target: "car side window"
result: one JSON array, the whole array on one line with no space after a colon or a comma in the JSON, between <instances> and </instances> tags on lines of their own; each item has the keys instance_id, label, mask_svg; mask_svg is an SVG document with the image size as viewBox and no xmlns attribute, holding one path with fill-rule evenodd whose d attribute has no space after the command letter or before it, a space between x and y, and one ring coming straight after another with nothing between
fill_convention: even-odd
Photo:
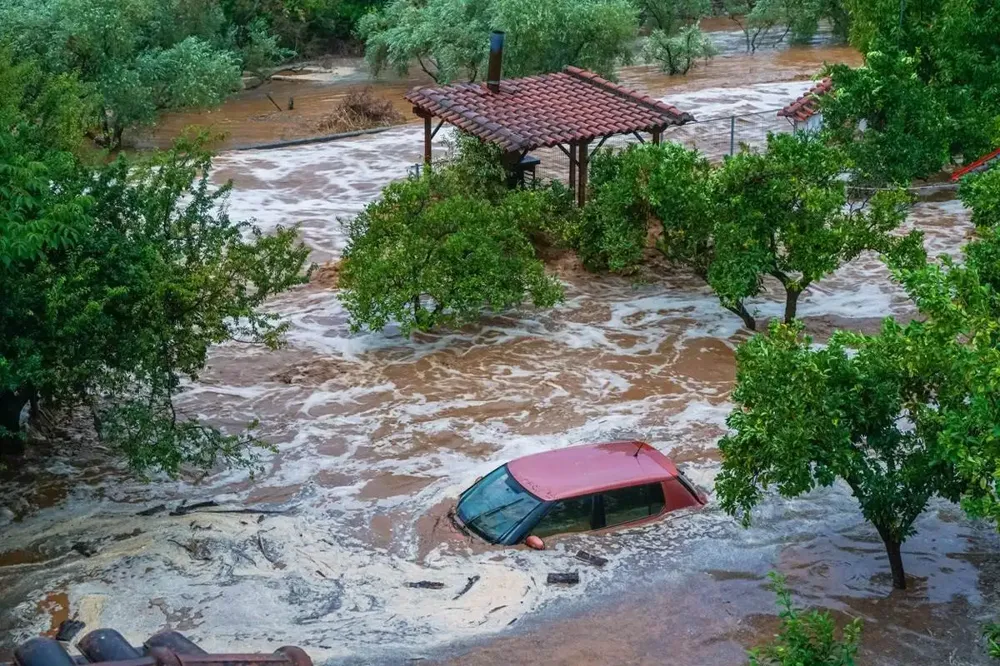
<instances>
[{"instance_id":1,"label":"car side window","mask_svg":"<svg viewBox=\"0 0 1000 666\"><path fill-rule=\"evenodd\" d=\"M556 501L531 532L531 534L541 537L564 533L587 531L591 529L591 524L593 504L593 495Z\"/></svg>"},{"instance_id":2,"label":"car side window","mask_svg":"<svg viewBox=\"0 0 1000 666\"><path fill-rule=\"evenodd\" d=\"M664 498L662 484L658 483L629 487L610 491L604 493L605 524L609 527L646 518L660 513L664 506Z\"/></svg>"}]
</instances>

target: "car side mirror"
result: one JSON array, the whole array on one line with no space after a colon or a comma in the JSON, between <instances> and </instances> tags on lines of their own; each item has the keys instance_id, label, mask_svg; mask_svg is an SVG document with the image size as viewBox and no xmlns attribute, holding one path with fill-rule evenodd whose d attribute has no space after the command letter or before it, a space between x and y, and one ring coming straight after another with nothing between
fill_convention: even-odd
<instances>
[{"instance_id":1,"label":"car side mirror","mask_svg":"<svg viewBox=\"0 0 1000 666\"><path fill-rule=\"evenodd\" d=\"M540 537L533 535L529 535L525 540L524 544L531 548L537 550L544 550L545 546L543 541Z\"/></svg>"}]
</instances>

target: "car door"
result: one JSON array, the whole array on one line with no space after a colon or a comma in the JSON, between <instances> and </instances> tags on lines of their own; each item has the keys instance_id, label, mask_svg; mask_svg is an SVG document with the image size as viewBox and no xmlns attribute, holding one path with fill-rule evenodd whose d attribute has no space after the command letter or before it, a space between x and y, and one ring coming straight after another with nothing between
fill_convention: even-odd
<instances>
[{"instance_id":1,"label":"car door","mask_svg":"<svg viewBox=\"0 0 1000 666\"><path fill-rule=\"evenodd\" d=\"M603 526L609 528L639 521L659 515L665 507L665 501L662 483L654 483L631 486L609 491L603 492Z\"/></svg>"},{"instance_id":2,"label":"car door","mask_svg":"<svg viewBox=\"0 0 1000 666\"><path fill-rule=\"evenodd\" d=\"M559 534L571 533L588 531L600 525L600 502L595 503L595 495L587 495L578 497L555 501L544 515L530 532L533 535L543 538Z\"/></svg>"}]
</instances>

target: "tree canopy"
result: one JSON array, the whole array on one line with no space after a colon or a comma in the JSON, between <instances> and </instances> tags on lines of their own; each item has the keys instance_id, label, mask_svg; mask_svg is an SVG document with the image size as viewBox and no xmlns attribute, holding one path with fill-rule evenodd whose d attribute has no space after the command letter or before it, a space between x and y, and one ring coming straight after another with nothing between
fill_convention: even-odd
<instances>
[{"instance_id":1,"label":"tree canopy","mask_svg":"<svg viewBox=\"0 0 1000 666\"><path fill-rule=\"evenodd\" d=\"M788 498L841 480L851 489L866 519L875 526L887 550L896 588L906 586L900 546L913 532L913 523L934 496L961 502L971 514L1000 521L1000 465L1000 318L1000 233L993 227L966 247L964 265L943 256L937 263L898 264L894 271L922 315L905 326L887 318L877 336L837 331L825 348L814 348L799 326L773 325L769 336L756 336L737 350L738 376L733 398L737 406L727 421L734 432L722 440L723 468L716 487L724 509L749 521L749 513L771 486Z\"/></svg>"},{"instance_id":2,"label":"tree canopy","mask_svg":"<svg viewBox=\"0 0 1000 666\"><path fill-rule=\"evenodd\" d=\"M437 82L446 83L457 80L471 81L483 77L488 59L489 31L504 30L507 34L503 65L504 77L516 77L560 70L571 63L613 78L615 67L631 58L630 46L638 28L637 11L628 0L552 0L541 5L524 0L392 0L380 11L364 16L357 30L366 43L366 58L375 74L387 69L405 74L414 61Z\"/></svg>"},{"instance_id":3,"label":"tree canopy","mask_svg":"<svg viewBox=\"0 0 1000 666\"><path fill-rule=\"evenodd\" d=\"M184 0L11 0L0 5L0 40L8 42L18 58L34 61L51 74L72 74L93 86L100 104L87 125L97 127L99 141L111 148L119 148L126 128L151 123L162 110L217 105L241 86L241 71L245 67L259 73L288 55L267 33L263 24L252 25L241 31L231 27L218 3Z\"/></svg>"},{"instance_id":4,"label":"tree canopy","mask_svg":"<svg viewBox=\"0 0 1000 666\"><path fill-rule=\"evenodd\" d=\"M851 41L865 56L865 65L857 70L839 64L828 69L834 80L834 93L823 99L824 123L835 140L848 148L863 179L876 183L908 181L933 174L951 160L973 161L1000 141L1000 23L1000 7L990 0L936 0L901 4L896 0L847 0L852 20Z\"/></svg>"},{"instance_id":5,"label":"tree canopy","mask_svg":"<svg viewBox=\"0 0 1000 666\"><path fill-rule=\"evenodd\" d=\"M560 282L547 275L531 241L531 235L543 230L562 214L567 203L556 190L526 190L507 192L502 186L505 174L492 147L466 136L459 145L465 147L455 165L387 186L380 197L359 215L345 222L348 239L339 274L340 297L350 315L352 329L381 330L394 321L404 334L444 326L454 326L479 319L484 309L496 312L518 306L528 298L535 307L550 307L563 298Z\"/></svg>"},{"instance_id":6,"label":"tree canopy","mask_svg":"<svg viewBox=\"0 0 1000 666\"><path fill-rule=\"evenodd\" d=\"M0 206L0 426L0 452L16 452L25 445L21 421L26 405L42 403L48 408L84 406L91 412L98 434L139 469L160 468L173 473L185 462L210 467L217 459L252 465L248 447L255 440L246 433L226 434L176 412L172 402L183 381L195 379L204 366L209 345L234 340L277 346L284 326L259 308L270 296L302 281L307 250L297 243L294 229L282 229L267 237L245 222L230 221L224 206L229 189L210 186L211 160L195 142L140 161L123 157L106 166L88 164L68 150L79 142L88 89L67 76L50 78L28 64L0 68L10 93L0 103L0 192L6 193Z\"/></svg>"},{"instance_id":7,"label":"tree canopy","mask_svg":"<svg viewBox=\"0 0 1000 666\"><path fill-rule=\"evenodd\" d=\"M841 154L808 134L770 136L766 152L742 151L715 168L696 153L677 145L637 146L618 153L605 153L594 161L592 198L584 212L578 246L586 265L620 271L632 269L641 261L650 223L661 227L657 248L671 261L688 267L712 287L723 306L739 315L750 330L757 324L745 301L762 293L767 276L778 281L786 292L785 321L795 318L798 298L807 287L866 250L887 254L912 253L919 242L918 236L897 237L892 234L905 217L909 198L901 191L882 191L863 201L849 200L845 182L841 177Z\"/></svg>"}]
</instances>

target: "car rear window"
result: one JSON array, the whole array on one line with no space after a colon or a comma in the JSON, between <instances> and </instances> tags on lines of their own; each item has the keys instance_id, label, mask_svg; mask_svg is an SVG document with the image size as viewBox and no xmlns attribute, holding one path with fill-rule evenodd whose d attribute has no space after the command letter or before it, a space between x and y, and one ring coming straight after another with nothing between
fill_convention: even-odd
<instances>
[{"instance_id":1,"label":"car rear window","mask_svg":"<svg viewBox=\"0 0 1000 666\"><path fill-rule=\"evenodd\" d=\"M605 525L609 527L642 519L660 513L664 506L664 497L661 483L654 483L645 485L628 487L606 492L604 494Z\"/></svg>"},{"instance_id":2,"label":"car rear window","mask_svg":"<svg viewBox=\"0 0 1000 666\"><path fill-rule=\"evenodd\" d=\"M546 514L530 533L542 537L565 533L586 531L591 529L591 522L593 507L593 496L586 496L554 502Z\"/></svg>"}]
</instances>

